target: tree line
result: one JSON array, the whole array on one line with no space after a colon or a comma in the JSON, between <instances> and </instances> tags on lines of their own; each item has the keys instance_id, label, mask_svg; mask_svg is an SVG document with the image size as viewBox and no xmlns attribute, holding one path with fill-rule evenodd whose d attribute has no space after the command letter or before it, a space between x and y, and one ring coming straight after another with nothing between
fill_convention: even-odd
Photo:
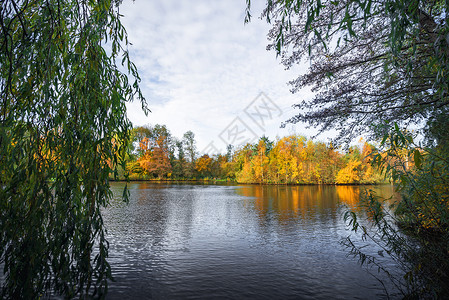
<instances>
[{"instance_id":1,"label":"tree line","mask_svg":"<svg viewBox=\"0 0 449 300\"><path fill-rule=\"evenodd\" d=\"M330 143L316 142L301 135L291 135L271 141L265 136L261 137L257 142L236 148L232 145L228 145L226 154L199 154L196 147L195 134L191 131L186 132L181 139L174 137L165 125L135 127L131 132L130 151L126 168L121 171L122 177L126 172L131 180L181 180L208 179L234 181L240 183L295 184L369 184L385 182L384 178L371 164L370 154L376 150L375 146L366 142L359 146L352 146L346 151L336 148Z\"/></svg>"}]
</instances>

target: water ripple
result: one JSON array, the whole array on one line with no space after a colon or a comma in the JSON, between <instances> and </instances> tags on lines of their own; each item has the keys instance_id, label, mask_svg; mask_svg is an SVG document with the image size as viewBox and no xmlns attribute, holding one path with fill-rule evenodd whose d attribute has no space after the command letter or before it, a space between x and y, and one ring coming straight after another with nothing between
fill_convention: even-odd
<instances>
[{"instance_id":1,"label":"water ripple","mask_svg":"<svg viewBox=\"0 0 449 300\"><path fill-rule=\"evenodd\" d=\"M110 260L115 281L110 283L109 299L296 299L351 299L384 298L381 285L361 268L354 259L348 258L346 250L339 243L342 237L348 235L341 217L341 198L333 187L216 186L184 185L159 185L144 183L130 185L131 197L129 205L123 205L118 195L103 213L110 243ZM116 194L121 195L122 184L117 183L113 187Z\"/></svg>"}]
</instances>

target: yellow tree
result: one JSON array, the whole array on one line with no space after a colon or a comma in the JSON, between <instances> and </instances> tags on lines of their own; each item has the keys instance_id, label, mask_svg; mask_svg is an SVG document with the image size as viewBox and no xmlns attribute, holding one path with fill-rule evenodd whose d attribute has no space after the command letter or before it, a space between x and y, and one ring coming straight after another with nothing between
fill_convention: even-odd
<instances>
[{"instance_id":1,"label":"yellow tree","mask_svg":"<svg viewBox=\"0 0 449 300\"><path fill-rule=\"evenodd\" d=\"M314 174L316 182L321 183L335 183L335 179L337 174L339 170L343 165L342 155L337 151L333 148L332 144L328 145L322 142L315 142L314 147L313 158Z\"/></svg>"},{"instance_id":2,"label":"yellow tree","mask_svg":"<svg viewBox=\"0 0 449 300\"><path fill-rule=\"evenodd\" d=\"M221 178L234 178L235 176L234 172L233 171L233 165L231 160L230 162L230 156L226 155L219 155L217 159L218 167L219 168L218 175Z\"/></svg>"},{"instance_id":3,"label":"yellow tree","mask_svg":"<svg viewBox=\"0 0 449 300\"><path fill-rule=\"evenodd\" d=\"M204 155L197 159L195 163L195 169L201 177L209 176L211 172L212 163L213 159L206 154L204 154Z\"/></svg>"},{"instance_id":4,"label":"yellow tree","mask_svg":"<svg viewBox=\"0 0 449 300\"><path fill-rule=\"evenodd\" d=\"M299 159L298 151L302 148L303 141L306 139L304 137L292 136L288 136L279 140L273 149L274 153L273 154L274 159L273 161L276 165L277 172L278 176L277 181L279 183L299 183L301 179L301 175L303 174L302 165Z\"/></svg>"},{"instance_id":5,"label":"yellow tree","mask_svg":"<svg viewBox=\"0 0 449 300\"><path fill-rule=\"evenodd\" d=\"M253 157L251 161L254 177L254 181L259 183L266 182L267 180L267 176L269 160L268 156L266 154L267 150L267 146L264 140L261 139L258 144L257 147L257 152Z\"/></svg>"},{"instance_id":6,"label":"yellow tree","mask_svg":"<svg viewBox=\"0 0 449 300\"><path fill-rule=\"evenodd\" d=\"M303 157L305 156L304 168L305 174L305 183L321 183L322 181L321 170L322 172L322 161L317 154L319 148L312 140L308 140L305 147Z\"/></svg>"},{"instance_id":7,"label":"yellow tree","mask_svg":"<svg viewBox=\"0 0 449 300\"><path fill-rule=\"evenodd\" d=\"M360 176L362 164L361 161L356 160L352 160L348 162L348 163L344 168L339 171L336 177L336 183L342 184L346 184L359 183L360 181Z\"/></svg>"},{"instance_id":8,"label":"yellow tree","mask_svg":"<svg viewBox=\"0 0 449 300\"><path fill-rule=\"evenodd\" d=\"M234 160L233 165L234 163L235 177L237 182L247 183L254 182L254 171L252 167L251 161L253 154L253 146L249 143L242 148L236 151L234 155Z\"/></svg>"},{"instance_id":9,"label":"yellow tree","mask_svg":"<svg viewBox=\"0 0 449 300\"><path fill-rule=\"evenodd\" d=\"M383 181L383 177L379 171L372 166L372 156L373 154L377 154L377 149L372 145L366 142L364 142L362 149L362 173L360 182L363 183L378 183Z\"/></svg>"}]
</instances>

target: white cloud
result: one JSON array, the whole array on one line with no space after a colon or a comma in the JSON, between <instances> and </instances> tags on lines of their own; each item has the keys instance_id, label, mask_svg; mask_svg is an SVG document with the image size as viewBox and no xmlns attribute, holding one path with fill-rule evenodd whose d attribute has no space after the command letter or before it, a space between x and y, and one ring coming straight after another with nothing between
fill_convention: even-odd
<instances>
[{"instance_id":1,"label":"white cloud","mask_svg":"<svg viewBox=\"0 0 449 300\"><path fill-rule=\"evenodd\" d=\"M239 116L252 126L249 118L245 119L244 109L262 91L284 111L282 115L269 121L264 128L265 132L259 128L256 133L260 135L264 133L274 140L276 135L282 136L292 133L292 129L279 129L279 124L295 114L291 105L310 95L310 91L302 95L290 95L287 82L296 77L298 70L286 71L279 63L274 53L266 51L268 24L256 18L249 24L243 25L245 5L245 0L221 1L190 1L168 0L152 1L136 0L135 2L125 1L121 7L122 21L127 30L131 44L130 51L131 58L137 66L142 80L141 86L152 112L145 118L138 103L133 103L128 106L128 114L134 125L155 124L165 124L175 136L180 137L188 130L192 130L196 135L199 150L203 149L212 140L223 150L226 145L221 145L218 136L235 117ZM301 125L296 125L295 133L307 133Z\"/></svg>"}]
</instances>

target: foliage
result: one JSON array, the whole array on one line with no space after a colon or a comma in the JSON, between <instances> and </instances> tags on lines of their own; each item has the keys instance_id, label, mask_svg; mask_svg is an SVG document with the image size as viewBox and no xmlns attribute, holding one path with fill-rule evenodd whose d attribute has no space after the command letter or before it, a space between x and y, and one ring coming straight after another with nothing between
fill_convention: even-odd
<instances>
[{"instance_id":1,"label":"foliage","mask_svg":"<svg viewBox=\"0 0 449 300\"><path fill-rule=\"evenodd\" d=\"M350 160L352 161L349 161L345 168L341 169L338 173L336 177L336 182L342 184L355 183L359 183L360 181L360 169L361 163L360 161L356 161Z\"/></svg>"},{"instance_id":2,"label":"foliage","mask_svg":"<svg viewBox=\"0 0 449 300\"><path fill-rule=\"evenodd\" d=\"M377 182L383 182L383 179L381 173L377 171L375 167L372 166L372 156L379 151L372 145L365 142L362 148L362 153L358 147L350 147L347 154L343 158L346 162L346 166L340 169L337 174L335 179L336 183L341 184L361 183L362 184Z\"/></svg>"},{"instance_id":3,"label":"foliage","mask_svg":"<svg viewBox=\"0 0 449 300\"><path fill-rule=\"evenodd\" d=\"M134 171L138 171L141 175L145 176L161 178L165 177L172 172L172 168L171 159L174 154L172 148L173 141L170 132L165 125L158 125L158 124L153 127L149 126L138 127L133 129L135 138L135 143L139 143L137 149L138 157L137 161L140 165L140 169L135 166L131 165L129 167L133 168Z\"/></svg>"},{"instance_id":4,"label":"foliage","mask_svg":"<svg viewBox=\"0 0 449 300\"><path fill-rule=\"evenodd\" d=\"M347 213L346 217L350 222L353 230L362 229L363 237L374 241L392 257L403 274L403 279L399 276L392 276L392 270L378 263L375 257L370 256L363 252L361 247L354 245L349 238L346 244L351 247L352 251L362 259L362 263L375 264L389 275L396 286L406 297L425 298L443 298L448 294L449 266L449 158L447 150L443 147L423 148L413 142L413 138L410 133L405 133L396 126L384 138L382 145L386 150L382 153L373 154L373 164L381 168L394 179L402 197L400 201L396 201L393 206L388 207L383 199L370 192L366 195L367 206L371 214L371 221L375 226L373 231L361 225L354 213Z\"/></svg>"},{"instance_id":5,"label":"foliage","mask_svg":"<svg viewBox=\"0 0 449 300\"><path fill-rule=\"evenodd\" d=\"M350 147L349 152L344 155L332 146L321 142L314 142L301 136L286 136L274 142L264 136L256 143L246 145L237 149L232 153L233 146L228 145L226 155L219 154L215 155L204 154L196 159L196 143L193 132L189 131L182 140L172 137L165 125L156 125L133 128L135 150L134 161L129 161L126 169L132 179L142 180L151 179L170 179L177 180L203 178L234 180L241 183L303 184L369 184L386 182L384 178L369 165L369 157L365 157L368 149L375 150L374 146L367 143L362 144L363 158L358 146ZM355 163L359 167L355 169L351 165ZM162 136L154 132L163 132ZM191 170L193 157L194 168Z\"/></svg>"},{"instance_id":6,"label":"foliage","mask_svg":"<svg viewBox=\"0 0 449 300\"><path fill-rule=\"evenodd\" d=\"M380 183L385 181L378 172L367 166L366 160L359 157L347 162L343 161L345 156L338 152L331 145L327 146L323 143L312 141L300 136L287 136L277 141L267 156L265 153L265 144L261 139L254 149L248 145L235 153L233 162L236 167L236 181L244 183L263 183L286 184L329 184L340 183L345 184L372 183ZM364 145L364 147L373 147Z\"/></svg>"},{"instance_id":7,"label":"foliage","mask_svg":"<svg viewBox=\"0 0 449 300\"><path fill-rule=\"evenodd\" d=\"M199 174L201 177L205 177L210 175L212 166L212 158L209 157L209 155L205 154L198 158L195 165L195 169Z\"/></svg>"},{"instance_id":8,"label":"foliage","mask_svg":"<svg viewBox=\"0 0 449 300\"><path fill-rule=\"evenodd\" d=\"M196 147L195 134L191 131L187 131L183 136L183 143L185 148L185 152L187 156L187 166L185 170L185 172L186 176L190 176L190 177L194 176L195 172L195 167L196 155L197 155L196 151Z\"/></svg>"},{"instance_id":9,"label":"foliage","mask_svg":"<svg viewBox=\"0 0 449 300\"><path fill-rule=\"evenodd\" d=\"M130 179L155 179L153 178L164 179L168 178L180 179L193 178L198 174L195 168L196 158L196 142L193 132L189 131L184 134L184 138L180 140L173 136L165 125L157 124L153 126L143 126L137 127L132 130L134 138L133 143L135 146L134 160L129 161L127 165L127 170L130 174Z\"/></svg>"},{"instance_id":10,"label":"foliage","mask_svg":"<svg viewBox=\"0 0 449 300\"><path fill-rule=\"evenodd\" d=\"M171 173L172 168L169 160L169 156L168 149L165 144L166 136L161 136L157 138L155 145L150 145L148 139L145 137L141 143L142 145L141 149L145 149L142 156L139 159L139 163L142 169L144 174L149 175L160 178L164 177Z\"/></svg>"},{"instance_id":11,"label":"foliage","mask_svg":"<svg viewBox=\"0 0 449 300\"><path fill-rule=\"evenodd\" d=\"M175 157L172 162L173 170L173 177L178 178L184 178L185 176L185 165L186 167L185 151L183 146L183 142L177 139L175 139L175 148L177 151L177 160Z\"/></svg>"},{"instance_id":12,"label":"foliage","mask_svg":"<svg viewBox=\"0 0 449 300\"><path fill-rule=\"evenodd\" d=\"M1 298L37 299L53 293L68 298L104 297L107 290L107 280L111 278L111 269L107 261L108 247L100 211L111 197L108 179L111 173L117 175L118 164L123 166L131 125L126 115L125 102L137 97L145 108L145 102L140 92L138 75L135 67L128 57L126 32L119 20L118 4L109 0L87 1L32 1L7 0L0 3L0 91L1 95L0 114L0 260L6 278L2 283ZM117 58L130 75L122 73L116 63Z\"/></svg>"},{"instance_id":13,"label":"foliage","mask_svg":"<svg viewBox=\"0 0 449 300\"><path fill-rule=\"evenodd\" d=\"M271 42L267 49L276 51L285 67L290 68L308 58L310 65L308 72L291 81L292 92L296 93L306 86L311 86L315 94L314 98L303 101L295 105L301 112L287 121L293 123L304 122L315 128L319 128L321 132L333 128L339 131L338 141L349 142L362 133L373 134L372 126L388 121L406 125L412 123L421 126L425 120L448 105L449 80L447 80L449 61L448 33L449 27L446 16L449 4L443 0L418 0L406 1L398 0L376 1L367 0L355 1L350 0L328 1L270 1L266 1L266 7L262 15L273 25L268 35ZM247 0L248 8L247 22L249 19L250 1Z\"/></svg>"}]
</instances>

